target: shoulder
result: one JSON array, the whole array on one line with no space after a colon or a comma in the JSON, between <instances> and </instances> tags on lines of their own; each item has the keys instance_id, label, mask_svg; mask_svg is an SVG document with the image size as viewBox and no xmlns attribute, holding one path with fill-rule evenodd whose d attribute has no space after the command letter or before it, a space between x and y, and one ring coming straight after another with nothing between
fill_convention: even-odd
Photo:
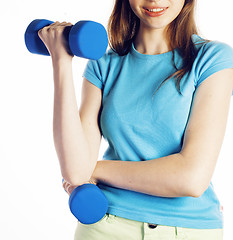
<instances>
[{"instance_id":1,"label":"shoulder","mask_svg":"<svg viewBox=\"0 0 233 240\"><path fill-rule=\"evenodd\" d=\"M112 63L113 62L117 62L121 61L122 57L123 56L119 56L114 50L110 48L110 50L109 48L106 52L100 59L96 60L90 60L95 62L98 63L100 65L107 65Z\"/></svg>"},{"instance_id":2,"label":"shoulder","mask_svg":"<svg viewBox=\"0 0 233 240\"><path fill-rule=\"evenodd\" d=\"M111 49L108 49L106 52L100 59L96 60L90 60L88 61L88 65L91 65L96 69L104 74L104 72L109 70L109 68L120 63L122 60L124 56L120 56L115 52Z\"/></svg>"},{"instance_id":3,"label":"shoulder","mask_svg":"<svg viewBox=\"0 0 233 240\"><path fill-rule=\"evenodd\" d=\"M233 48L229 45L225 43L218 41L212 41L206 40L196 35L193 35L193 41L195 45L196 51L196 58L193 65L193 70L195 74L195 86L197 87L206 79L213 74L221 70L229 68L233 68Z\"/></svg>"},{"instance_id":4,"label":"shoulder","mask_svg":"<svg viewBox=\"0 0 233 240\"><path fill-rule=\"evenodd\" d=\"M88 60L83 76L87 79L91 79L96 78L101 81L101 89L103 84L104 86L106 81L106 80L110 74L112 76L117 73L117 69L123 64L123 60L125 56L120 56L115 52L111 49L108 49L106 52L100 59L96 60Z\"/></svg>"},{"instance_id":5,"label":"shoulder","mask_svg":"<svg viewBox=\"0 0 233 240\"><path fill-rule=\"evenodd\" d=\"M195 47L197 51L197 57L205 57L210 58L210 57L218 55L218 57L224 58L221 60L226 60L231 59L229 60L233 61L233 47L228 44L220 41L214 40L215 41L207 40L199 36L194 34L192 37Z\"/></svg>"}]
</instances>

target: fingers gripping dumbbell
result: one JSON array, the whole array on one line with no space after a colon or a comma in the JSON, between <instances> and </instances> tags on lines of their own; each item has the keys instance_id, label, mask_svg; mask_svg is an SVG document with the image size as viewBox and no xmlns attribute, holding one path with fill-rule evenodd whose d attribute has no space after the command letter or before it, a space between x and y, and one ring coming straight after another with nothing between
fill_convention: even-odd
<instances>
[{"instance_id":1,"label":"fingers gripping dumbbell","mask_svg":"<svg viewBox=\"0 0 233 240\"><path fill-rule=\"evenodd\" d=\"M68 29L68 31L64 32L66 40L69 44L70 49L73 54L79 57L96 60L102 57L106 51L108 44L108 39L106 31L103 25L99 23L92 21L80 21ZM44 19L36 19L31 22L28 26L25 33L25 43L28 50L32 53L44 55L50 55L46 47L41 39L39 38L38 33L39 30L53 23L54 22Z\"/></svg>"}]
</instances>

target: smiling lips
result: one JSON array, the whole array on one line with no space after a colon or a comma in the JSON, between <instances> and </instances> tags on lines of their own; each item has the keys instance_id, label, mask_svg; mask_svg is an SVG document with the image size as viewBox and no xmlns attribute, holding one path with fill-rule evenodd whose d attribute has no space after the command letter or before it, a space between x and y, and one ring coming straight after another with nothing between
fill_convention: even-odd
<instances>
[{"instance_id":1,"label":"smiling lips","mask_svg":"<svg viewBox=\"0 0 233 240\"><path fill-rule=\"evenodd\" d=\"M167 7L158 7L154 8L143 8L146 14L151 17L157 17L163 15L167 9Z\"/></svg>"}]
</instances>

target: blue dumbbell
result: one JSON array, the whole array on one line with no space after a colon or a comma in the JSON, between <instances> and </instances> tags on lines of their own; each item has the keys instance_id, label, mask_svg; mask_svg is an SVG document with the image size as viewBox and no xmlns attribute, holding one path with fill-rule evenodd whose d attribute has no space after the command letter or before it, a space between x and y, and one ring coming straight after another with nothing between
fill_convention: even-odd
<instances>
[{"instance_id":1,"label":"blue dumbbell","mask_svg":"<svg viewBox=\"0 0 233 240\"><path fill-rule=\"evenodd\" d=\"M106 31L103 25L99 23L92 21L79 21L65 32L65 37L69 44L70 49L73 54L79 57L96 60L102 57L106 51L108 44L108 39ZM38 31L44 27L49 25L54 22L44 19L36 19L31 22L27 28L24 36L25 38L25 43L28 50L32 53L44 55L50 55L46 47L43 42L38 35Z\"/></svg>"},{"instance_id":2,"label":"blue dumbbell","mask_svg":"<svg viewBox=\"0 0 233 240\"><path fill-rule=\"evenodd\" d=\"M92 224L97 222L103 218L106 213L108 209L108 202L104 194L97 186L93 184L88 183L79 186L73 190L69 198L69 204L70 210L72 213L81 223L86 224Z\"/></svg>"},{"instance_id":3,"label":"blue dumbbell","mask_svg":"<svg viewBox=\"0 0 233 240\"><path fill-rule=\"evenodd\" d=\"M104 194L95 184L87 183L86 183L75 188L72 192L69 197L69 207L71 212L81 223L86 224L92 224L97 222L103 218L106 213L108 209L108 201ZM62 182L64 181L62 178Z\"/></svg>"}]
</instances>

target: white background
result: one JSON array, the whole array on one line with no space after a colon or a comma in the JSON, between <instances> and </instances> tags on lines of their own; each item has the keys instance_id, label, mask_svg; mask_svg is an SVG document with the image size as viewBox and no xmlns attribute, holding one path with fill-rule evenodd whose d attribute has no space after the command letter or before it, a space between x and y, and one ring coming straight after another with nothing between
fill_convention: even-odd
<instances>
[{"instance_id":1,"label":"white background","mask_svg":"<svg viewBox=\"0 0 233 240\"><path fill-rule=\"evenodd\" d=\"M26 49L24 42L24 33L27 26L33 19L43 18L55 21L68 21L75 23L80 20L92 20L102 23L105 27L113 5L113 0L87 0L83 1L77 0L64 1L58 0L42 0L38 1L24 0L18 1L12 0L1 4L0 24L0 57L1 61L0 66L0 185L0 239L7 240L19 239L26 240L49 240L53 239L60 240L72 240L77 221L69 211L68 204L68 196L64 191L61 185L61 176L58 161L53 142L52 124L53 118L53 90L52 69L50 57L30 54ZM233 210L233 197L231 193L233 178L232 170L233 150L232 146L233 138L233 102L231 105L225 138L213 178L213 182L217 195L224 206L225 226L225 240L232 239L231 229ZM220 2L216 0L199 0L197 11L197 20L202 36L212 40L224 41L233 47L232 21L233 23L232 0L224 0ZM86 60L75 57L74 62L74 79L78 104L80 103L80 92L82 80L82 73L86 64ZM99 160L107 145L103 142L100 152Z\"/></svg>"}]
</instances>

